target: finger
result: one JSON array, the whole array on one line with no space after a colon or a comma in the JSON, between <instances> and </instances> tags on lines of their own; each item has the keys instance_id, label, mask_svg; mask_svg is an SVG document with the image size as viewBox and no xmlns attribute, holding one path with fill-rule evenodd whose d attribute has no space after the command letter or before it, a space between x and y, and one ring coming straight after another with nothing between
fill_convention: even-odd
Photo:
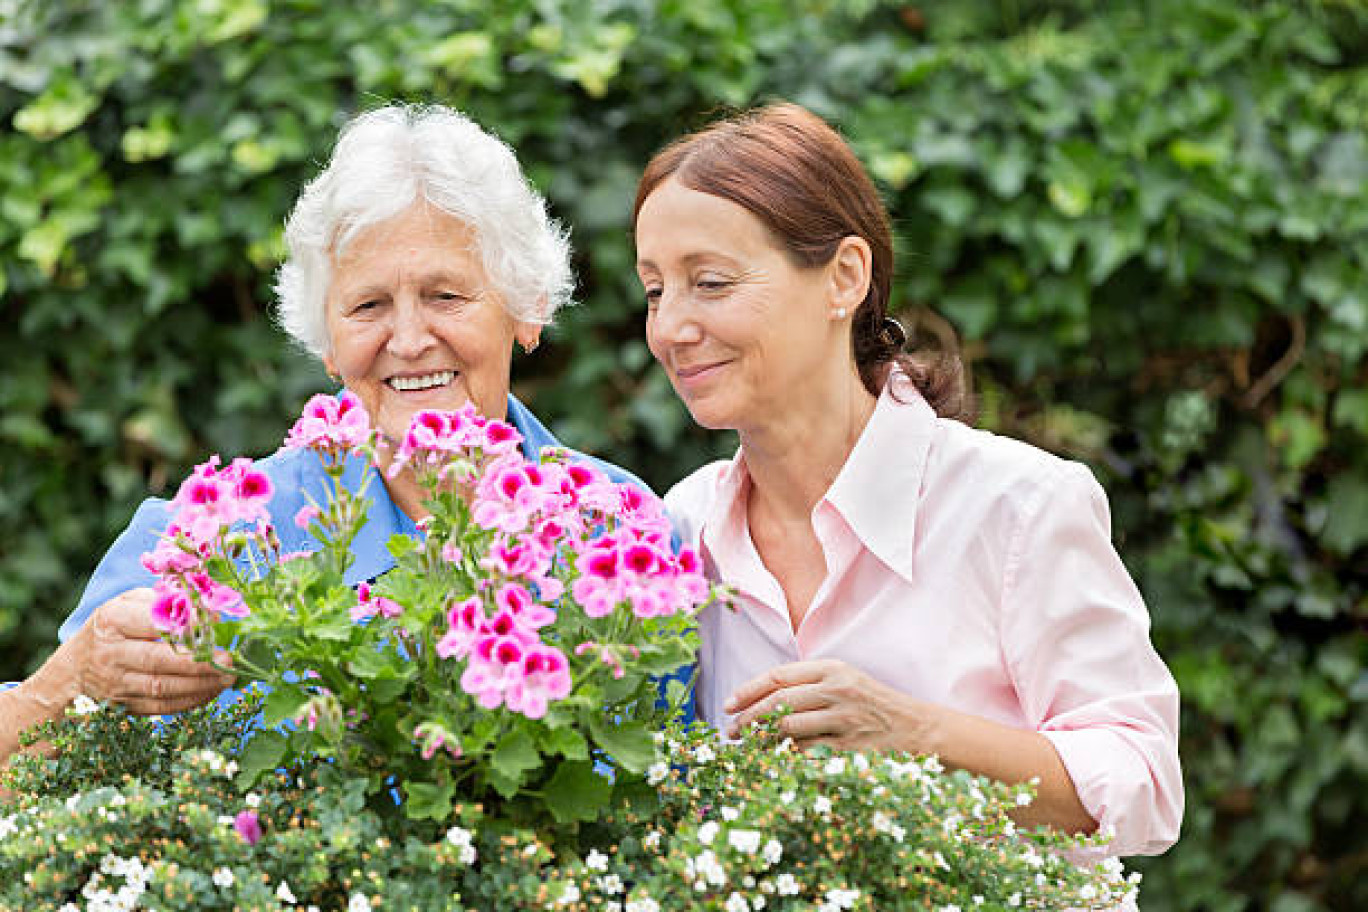
<instances>
[{"instance_id":1,"label":"finger","mask_svg":"<svg viewBox=\"0 0 1368 912\"><path fill-rule=\"evenodd\" d=\"M806 661L784 664L773 668L739 687L728 700L724 707L726 713L740 713L777 690L797 685L814 683L822 679L829 671L832 664L828 661Z\"/></svg>"},{"instance_id":2,"label":"finger","mask_svg":"<svg viewBox=\"0 0 1368 912\"><path fill-rule=\"evenodd\" d=\"M817 743L835 743L848 734L848 727L843 714L832 709L824 709L815 711L791 714L781 720L779 730L781 735L792 738L794 742L805 748Z\"/></svg>"},{"instance_id":3,"label":"finger","mask_svg":"<svg viewBox=\"0 0 1368 912\"><path fill-rule=\"evenodd\" d=\"M114 634L127 639L148 640L160 640L164 634L152 622L151 608L157 596L152 589L144 587L122 593L97 608L97 616L104 635Z\"/></svg>"},{"instance_id":4,"label":"finger","mask_svg":"<svg viewBox=\"0 0 1368 912\"><path fill-rule=\"evenodd\" d=\"M112 644L104 654L112 668L125 674L138 673L159 676L179 676L204 679L228 677L207 662L198 661L193 654L173 648L170 644L140 640L127 640L117 644Z\"/></svg>"},{"instance_id":5,"label":"finger","mask_svg":"<svg viewBox=\"0 0 1368 912\"><path fill-rule=\"evenodd\" d=\"M191 691L173 696L164 696L159 698L143 697L132 697L118 702L135 715L164 715L184 712L204 705L214 700L226 688L212 688Z\"/></svg>"},{"instance_id":6,"label":"finger","mask_svg":"<svg viewBox=\"0 0 1368 912\"><path fill-rule=\"evenodd\" d=\"M754 724L768 714L782 707L786 707L796 713L808 712L829 707L834 702L820 682L813 684L803 684L781 688L754 703L734 719L730 728L729 736L734 737L742 730Z\"/></svg>"}]
</instances>

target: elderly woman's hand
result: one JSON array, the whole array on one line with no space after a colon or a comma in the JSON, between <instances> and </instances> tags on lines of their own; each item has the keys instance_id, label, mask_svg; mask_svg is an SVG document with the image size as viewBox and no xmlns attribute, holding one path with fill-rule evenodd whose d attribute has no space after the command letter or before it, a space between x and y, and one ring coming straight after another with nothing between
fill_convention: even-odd
<instances>
[{"instance_id":1,"label":"elderly woman's hand","mask_svg":"<svg viewBox=\"0 0 1368 912\"><path fill-rule=\"evenodd\" d=\"M121 594L100 605L68 645L73 677L79 692L91 697L121 704L137 715L151 715L181 712L207 703L232 684L234 679L161 640L159 631L152 625L150 609L155 597L151 588L137 588ZM217 657L221 665L231 661L225 652Z\"/></svg>"},{"instance_id":2,"label":"elderly woman's hand","mask_svg":"<svg viewBox=\"0 0 1368 912\"><path fill-rule=\"evenodd\" d=\"M939 708L914 699L879 682L853 666L838 660L815 660L780 665L740 687L727 702L726 711L735 716L727 734L734 737L761 717L783 706L792 711L780 722L780 732L802 747L823 744L839 749L933 751Z\"/></svg>"}]
</instances>

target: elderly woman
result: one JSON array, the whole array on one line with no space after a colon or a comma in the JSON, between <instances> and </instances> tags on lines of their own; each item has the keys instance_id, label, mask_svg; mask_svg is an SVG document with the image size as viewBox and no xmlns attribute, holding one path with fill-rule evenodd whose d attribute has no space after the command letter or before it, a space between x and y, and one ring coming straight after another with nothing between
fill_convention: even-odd
<instances>
[{"instance_id":1,"label":"elderly woman","mask_svg":"<svg viewBox=\"0 0 1368 912\"><path fill-rule=\"evenodd\" d=\"M568 239L524 178L510 148L461 115L448 109L387 107L358 117L343 130L328 168L305 188L286 227L288 258L278 275L279 317L286 330L362 403L381 432L401 439L415 411L457 408L470 401L487 417L509 421L520 431L529 458L557 440L508 390L514 343L529 352L536 347L542 328L572 295ZM146 501L96 569L78 606L61 629L62 645L29 680L0 696L0 761L15 751L20 730L60 715L78 693L117 702L140 714L174 713L208 702L232 683L230 678L164 644L150 619L152 575L139 563L168 521L165 501ZM421 490L408 470L392 478L354 459L344 480L355 489L371 473L369 521L353 545L352 584L375 578L395 564L384 544L393 534L419 535L415 522L424 516ZM285 552L310 546L291 519L310 494L321 503L326 478L314 454L284 450L257 463L277 492L269 508ZM638 481L614 466L597 463L615 481Z\"/></svg>"},{"instance_id":2,"label":"elderly woman","mask_svg":"<svg viewBox=\"0 0 1368 912\"><path fill-rule=\"evenodd\" d=\"M946 764L1005 781L1039 780L1039 796L1019 820L1073 832L1114 831L1114 854L1159 853L1176 839L1184 805L1177 746L1178 696L1173 679L1150 644L1146 607L1110 543L1106 497L1086 467L961 423L957 366L904 355L902 329L887 317L894 257L889 222L875 189L845 142L819 118L794 105L779 105L744 114L677 141L653 158L641 179L635 206L636 265L646 293L648 344L698 424L740 432L736 458L706 466L676 485L665 500L684 539L698 545L712 576L738 591L737 610L705 610L697 705L707 722L735 733L782 704L793 710L781 727L799 743L937 753Z\"/></svg>"}]
</instances>

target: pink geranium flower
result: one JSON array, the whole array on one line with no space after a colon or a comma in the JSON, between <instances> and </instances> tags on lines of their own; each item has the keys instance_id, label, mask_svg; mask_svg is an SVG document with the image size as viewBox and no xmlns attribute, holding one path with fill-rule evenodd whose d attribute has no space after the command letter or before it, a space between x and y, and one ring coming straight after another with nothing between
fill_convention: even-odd
<instances>
[{"instance_id":1,"label":"pink geranium flower","mask_svg":"<svg viewBox=\"0 0 1368 912\"><path fill-rule=\"evenodd\" d=\"M257 812L253 810L242 810L235 816L233 824L235 830L242 840L248 844L253 846L259 842L263 834L263 830Z\"/></svg>"}]
</instances>

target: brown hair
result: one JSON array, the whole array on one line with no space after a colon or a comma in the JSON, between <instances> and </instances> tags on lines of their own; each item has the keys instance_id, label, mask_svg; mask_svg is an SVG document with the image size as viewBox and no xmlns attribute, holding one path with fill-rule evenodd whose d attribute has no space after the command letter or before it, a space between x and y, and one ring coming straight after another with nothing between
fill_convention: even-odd
<instances>
[{"instance_id":1,"label":"brown hair","mask_svg":"<svg viewBox=\"0 0 1368 912\"><path fill-rule=\"evenodd\" d=\"M825 121L800 106L782 102L740 113L673 141L650 161L639 182L633 214L634 223L648 195L672 176L686 187L736 203L758 217L796 265L809 268L827 265L845 237L862 237L873 251L870 290L852 318L853 358L865 388L876 397L894 365L906 373L929 404L943 417L964 418L968 412L961 363L953 354L905 353L905 335L887 320L894 265L892 228L875 186L848 145Z\"/></svg>"}]
</instances>

